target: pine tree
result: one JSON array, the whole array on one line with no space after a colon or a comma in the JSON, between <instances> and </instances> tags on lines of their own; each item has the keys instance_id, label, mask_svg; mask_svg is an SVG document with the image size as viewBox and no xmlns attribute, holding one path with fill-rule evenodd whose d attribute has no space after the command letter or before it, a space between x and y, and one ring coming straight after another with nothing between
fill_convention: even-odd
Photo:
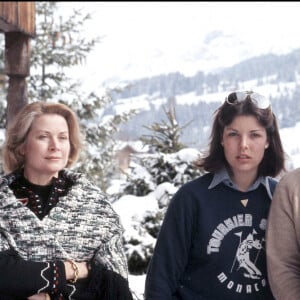
<instances>
[{"instance_id":1,"label":"pine tree","mask_svg":"<svg viewBox=\"0 0 300 300\"><path fill-rule=\"evenodd\" d=\"M57 2L36 2L36 36L31 42L31 64L30 69L31 73L28 79L28 102L41 101L52 101L64 103L72 107L77 114L86 137L86 150L74 170L83 171L97 184L105 191L116 167L115 162L115 142L114 137L117 133L121 123L125 122L135 113L133 110L104 117L105 109L114 101L111 95L123 91L119 88L113 89L108 88L100 92L82 92L81 83L68 75L72 67L84 63L88 54L93 50L95 45L101 41L98 37L88 40L82 33L83 24L91 18L91 14L85 14L80 10L74 9L68 17L63 18ZM0 125L5 125L5 115L0 114ZM3 99L0 103L5 108L1 112L5 111L7 101Z\"/></svg>"},{"instance_id":2,"label":"pine tree","mask_svg":"<svg viewBox=\"0 0 300 300\"><path fill-rule=\"evenodd\" d=\"M87 55L91 52L96 44L100 42L100 37L88 40L81 34L82 28L85 22L91 18L90 14L83 14L81 10L74 9L69 17L63 18L56 2L46 2L36 2L36 36L31 42L32 49L30 67L31 74L28 81L28 96L30 101L34 101L38 100L45 101L57 100L63 97L70 99L71 95L75 100L77 96L77 90L80 84L66 75L68 70L72 67L84 63Z\"/></svg>"},{"instance_id":3,"label":"pine tree","mask_svg":"<svg viewBox=\"0 0 300 300\"><path fill-rule=\"evenodd\" d=\"M174 107L172 102L169 111L164 110L169 122L155 123L151 126L147 128L154 132L150 135L142 137L143 142L152 147L152 153L144 154L137 154L133 155L134 163L131 163L131 168L127 178L127 183L124 187L123 193L130 193L136 196L145 196L151 193L155 196L158 206L158 210L145 212L144 216L138 220L134 220L132 230L136 234L125 234L126 253L128 260L128 266L131 274L142 274L146 273L147 267L152 255L156 239L167 208L170 200L179 186L201 175L203 173L194 165L194 161L186 161L183 157L187 147L180 142L181 128L177 121ZM194 148L194 160L198 159L199 152ZM134 171L137 168L142 168L143 172ZM145 177L138 177L141 173ZM188 149L189 153L192 150Z\"/></svg>"},{"instance_id":4,"label":"pine tree","mask_svg":"<svg viewBox=\"0 0 300 300\"><path fill-rule=\"evenodd\" d=\"M116 146L117 142L115 137L119 130L122 123L130 119L136 112L132 110L118 114L110 115L104 115L105 107L113 102L111 91L107 88L106 94L100 97L93 93L91 93L86 101L78 102L76 104L75 109L81 121L82 128L84 129L86 140L86 151L83 153L82 158L79 162L76 169L78 171L86 173L92 179L105 191L110 185L110 181L119 170L115 157L116 153Z\"/></svg>"},{"instance_id":5,"label":"pine tree","mask_svg":"<svg viewBox=\"0 0 300 300\"><path fill-rule=\"evenodd\" d=\"M185 147L186 146L179 141L182 130L189 124L187 124L181 127L178 124L176 116L175 105L175 98L169 98L169 110L164 105L163 108L164 112L167 118L167 121L163 120L162 119L160 123L156 122L149 126L143 126L148 129L153 133L148 134L144 134L141 139L144 143L150 145L154 151L158 151L164 153L172 153L176 152Z\"/></svg>"},{"instance_id":6,"label":"pine tree","mask_svg":"<svg viewBox=\"0 0 300 300\"><path fill-rule=\"evenodd\" d=\"M147 135L142 135L140 140L151 149L152 154L146 155L133 155L133 158L149 173L152 178L152 182L146 182L145 178L139 178L135 176L136 173L132 167L130 174L127 174L127 184L124 189L124 192L130 192L137 196L141 196L145 195L159 184L166 182L173 182L176 186L180 185L199 174L198 170L189 165L185 166L181 166L186 162L182 162L168 154L176 153L182 149L186 148L186 145L180 142L180 138L183 128L189 125L180 126L177 121L175 107L175 102L172 97L169 101L169 111L164 106L163 108L168 121L162 120L160 123L156 122L150 126L144 126L152 132ZM181 170L185 169L184 178L178 175L178 171L179 167Z\"/></svg>"}]
</instances>

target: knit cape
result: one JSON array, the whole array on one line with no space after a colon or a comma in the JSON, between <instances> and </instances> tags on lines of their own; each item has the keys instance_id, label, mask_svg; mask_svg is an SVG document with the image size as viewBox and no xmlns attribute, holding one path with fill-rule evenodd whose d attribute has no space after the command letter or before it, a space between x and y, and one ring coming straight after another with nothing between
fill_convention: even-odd
<instances>
[{"instance_id":1,"label":"knit cape","mask_svg":"<svg viewBox=\"0 0 300 300\"><path fill-rule=\"evenodd\" d=\"M123 250L122 239L123 230L119 217L113 209L105 194L82 174L63 169L60 175L74 182L67 195L59 198L57 205L51 209L50 213L41 220L19 200L15 197L9 186L18 176L17 172L5 176L0 179L0 251L14 249L24 260L41 261L47 261L72 259L76 261L89 261L96 252L107 268L127 278L128 274L126 258Z\"/></svg>"}]
</instances>

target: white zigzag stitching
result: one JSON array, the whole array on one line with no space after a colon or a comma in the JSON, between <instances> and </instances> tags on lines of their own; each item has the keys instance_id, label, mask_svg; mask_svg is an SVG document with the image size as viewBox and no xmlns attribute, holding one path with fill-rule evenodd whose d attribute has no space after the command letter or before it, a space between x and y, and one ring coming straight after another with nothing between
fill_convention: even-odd
<instances>
[{"instance_id":1,"label":"white zigzag stitching","mask_svg":"<svg viewBox=\"0 0 300 300\"><path fill-rule=\"evenodd\" d=\"M73 291L71 292L69 296L69 300L72 300L72 298L71 298L76 291L76 289L75 285L67 284L68 286L72 287Z\"/></svg>"},{"instance_id":2,"label":"white zigzag stitching","mask_svg":"<svg viewBox=\"0 0 300 300\"><path fill-rule=\"evenodd\" d=\"M48 265L41 271L41 276L47 283L45 286L38 290L38 293L42 293L40 292L42 291L49 286L49 280L47 280L46 276L45 278L43 274L48 268L49 270L49 263L45 263Z\"/></svg>"}]
</instances>

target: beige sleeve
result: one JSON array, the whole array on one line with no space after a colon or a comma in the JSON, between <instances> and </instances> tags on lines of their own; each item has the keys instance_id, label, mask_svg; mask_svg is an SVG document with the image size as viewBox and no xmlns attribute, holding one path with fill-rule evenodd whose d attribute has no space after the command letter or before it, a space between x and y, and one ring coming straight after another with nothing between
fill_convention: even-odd
<instances>
[{"instance_id":1,"label":"beige sleeve","mask_svg":"<svg viewBox=\"0 0 300 300\"><path fill-rule=\"evenodd\" d=\"M267 266L270 285L276 300L291 300L300 299L300 248L299 246L300 238L299 234L300 230L300 213L299 209L300 203L300 172L298 171L286 174L281 180L276 187L270 210L266 235Z\"/></svg>"}]
</instances>

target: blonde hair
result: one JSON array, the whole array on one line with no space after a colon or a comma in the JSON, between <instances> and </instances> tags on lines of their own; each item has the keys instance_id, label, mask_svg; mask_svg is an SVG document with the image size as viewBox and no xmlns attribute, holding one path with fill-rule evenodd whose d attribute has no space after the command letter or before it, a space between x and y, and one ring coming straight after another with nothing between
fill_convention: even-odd
<instances>
[{"instance_id":1,"label":"blonde hair","mask_svg":"<svg viewBox=\"0 0 300 300\"><path fill-rule=\"evenodd\" d=\"M76 114L67 106L61 103L54 103L39 101L37 101L24 106L15 117L13 121L7 129L6 132L6 138L3 147L3 168L6 173L14 171L24 166L25 159L20 150L24 144L33 123L37 117L46 114L54 114L62 116L66 121L68 126L70 143L70 153L66 167L72 166L78 159L82 146L82 136L78 120Z\"/></svg>"}]
</instances>

